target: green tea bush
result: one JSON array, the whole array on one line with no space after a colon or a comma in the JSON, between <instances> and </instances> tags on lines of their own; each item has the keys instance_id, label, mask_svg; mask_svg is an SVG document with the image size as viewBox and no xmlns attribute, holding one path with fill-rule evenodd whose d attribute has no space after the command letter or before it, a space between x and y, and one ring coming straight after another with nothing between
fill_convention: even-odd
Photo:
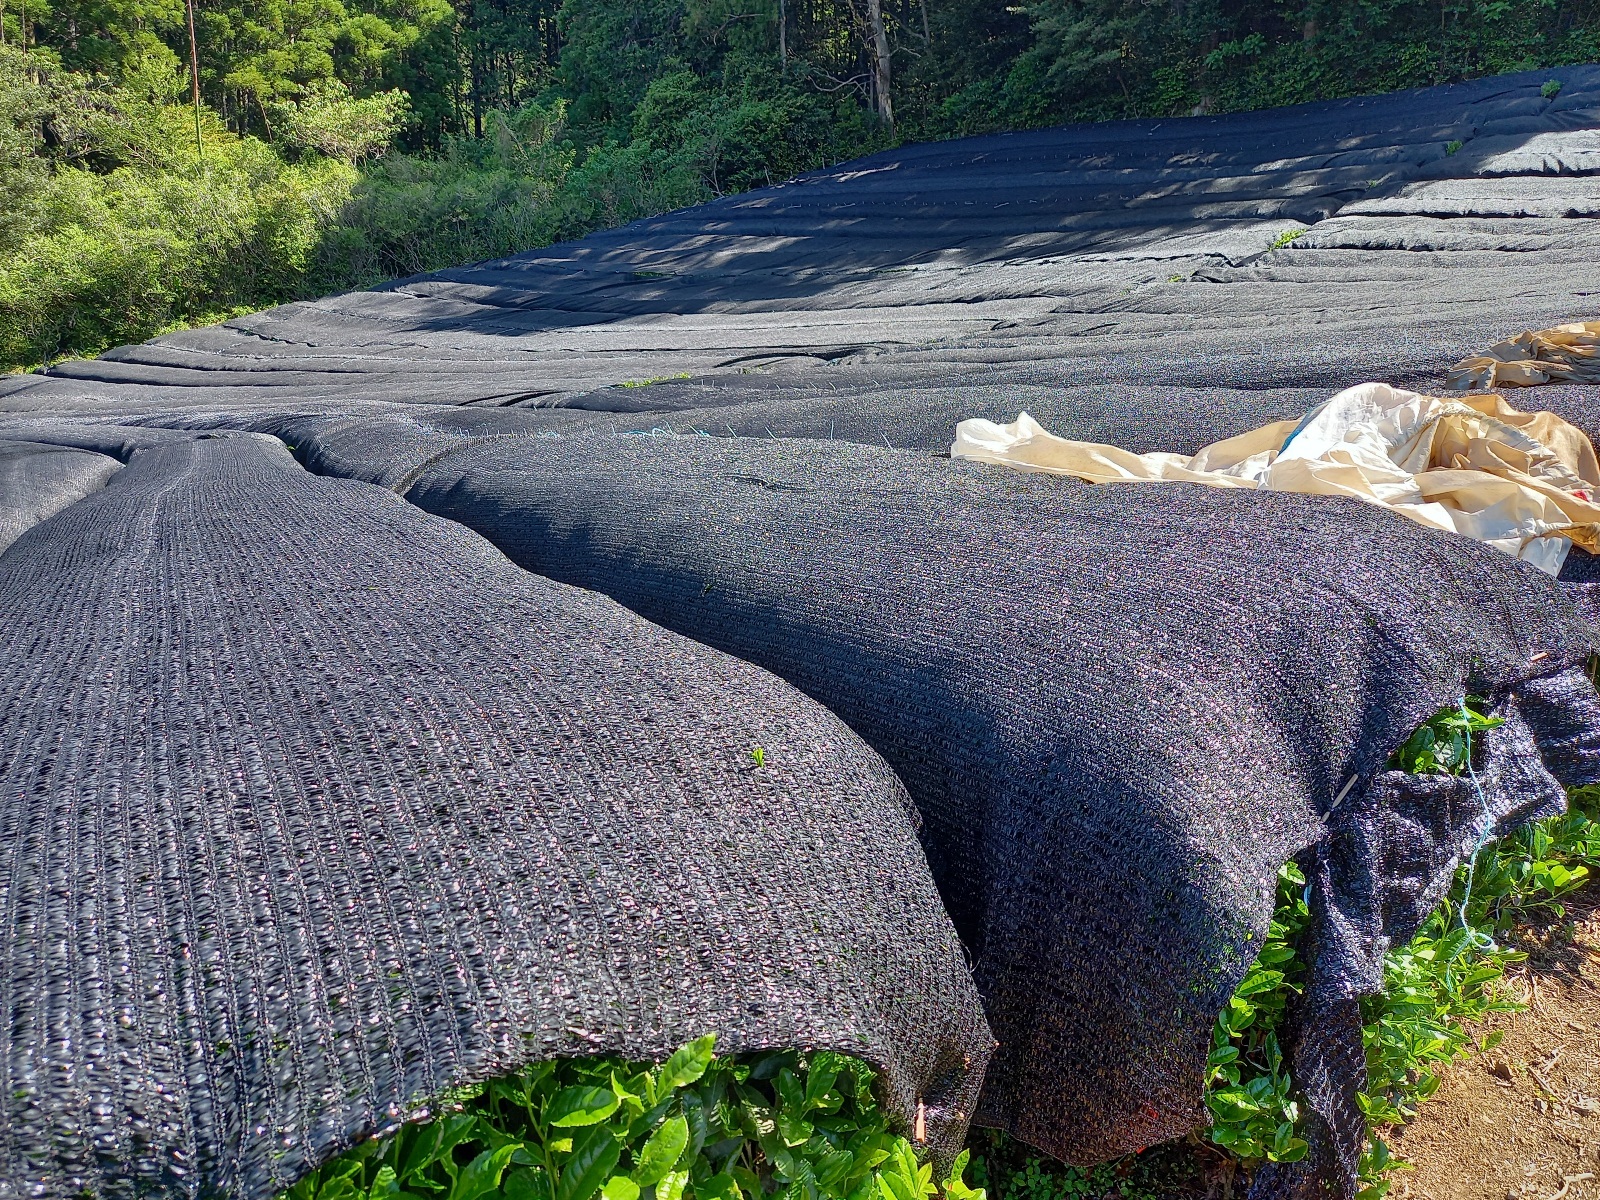
<instances>
[{"instance_id":1,"label":"green tea bush","mask_svg":"<svg viewBox=\"0 0 1600 1200\"><path fill-rule=\"evenodd\" d=\"M1247 1162L1270 1161L1294 1162L1305 1155L1308 1145L1298 1134L1300 1106L1284 1064L1276 1032L1292 996L1300 992L1304 965L1297 955L1296 943L1311 914L1304 898L1305 878L1292 861L1279 871L1277 904L1262 949L1216 1022L1208 1065L1207 1105L1212 1117L1211 1141Z\"/></svg>"},{"instance_id":2,"label":"green tea bush","mask_svg":"<svg viewBox=\"0 0 1600 1200\"><path fill-rule=\"evenodd\" d=\"M1145 1200L1194 1181L1195 1159L1181 1143L1089 1169L1056 1165L993 1130L973 1132L972 1186L966 1182L967 1152L941 1184L875 1101L871 1067L845 1055L791 1051L717 1058L708 1035L656 1067L600 1058L554 1061L446 1097L431 1121L413 1122L340 1156L296 1185L283 1200L594 1200L825 1200L925 1200L937 1191L954 1200L1053 1200L1110 1196ZM1381 1132L1410 1119L1439 1086L1442 1067L1499 1040L1494 1033L1479 1040L1471 1027L1488 1015L1519 1008L1504 986L1507 969L1526 955L1497 939L1535 919L1561 920L1564 900L1600 865L1600 787L1571 789L1569 810L1487 845L1457 873L1447 899L1409 943L1385 956L1385 989L1362 1004L1369 1079L1359 1100L1371 1126L1359 1200L1382 1200L1403 1163L1392 1156ZM1306 973L1297 946L1310 917L1302 871L1292 861L1279 872L1277 904L1261 950L1216 1022L1208 1065L1209 1143L1245 1172L1267 1161L1293 1162L1305 1154L1302 1102L1285 1065L1277 1033ZM1456 775L1467 771L1478 735L1500 723L1473 701L1435 715L1390 760L1395 768Z\"/></svg>"},{"instance_id":3,"label":"green tea bush","mask_svg":"<svg viewBox=\"0 0 1600 1200\"><path fill-rule=\"evenodd\" d=\"M1497 939L1532 920L1564 917L1563 898L1585 883L1600 860L1600 788L1570 789L1568 812L1530 825L1485 847L1459 870L1446 900L1408 944L1386 955L1384 989L1361 1004L1369 1083L1359 1099L1369 1122L1369 1147L1362 1164L1363 1200L1380 1200L1391 1187L1390 1173L1406 1165L1392 1157L1381 1133L1385 1127L1405 1123L1438 1088L1441 1068L1498 1040L1494 1033L1478 1041L1471 1028L1490 1014L1519 1008L1504 987L1507 968L1527 956ZM1309 918L1302 872L1291 862L1280 871L1277 904L1263 948L1215 1025L1207 1099L1213 1122L1209 1139L1250 1167L1266 1161L1292 1161L1306 1152L1298 1131L1303 1116L1294 1084L1285 1072L1276 1030L1304 975L1296 944ZM1481 712L1482 702L1473 700L1440 712L1416 730L1390 760L1392 769L1460 775L1468 770L1478 736L1503 722Z\"/></svg>"},{"instance_id":4,"label":"green tea bush","mask_svg":"<svg viewBox=\"0 0 1600 1200\"><path fill-rule=\"evenodd\" d=\"M683 1047L658 1066L604 1057L552 1060L449 1096L431 1114L342 1154L297 1183L281 1200L593 1200L760 1200L925 1200L939 1191L948 1200L986 1200L983 1191L965 1185L966 1152L940 1184L907 1138L896 1133L874 1094L874 1072L858 1059L831 1052L777 1051L751 1055L715 1056L711 1034Z\"/></svg>"}]
</instances>

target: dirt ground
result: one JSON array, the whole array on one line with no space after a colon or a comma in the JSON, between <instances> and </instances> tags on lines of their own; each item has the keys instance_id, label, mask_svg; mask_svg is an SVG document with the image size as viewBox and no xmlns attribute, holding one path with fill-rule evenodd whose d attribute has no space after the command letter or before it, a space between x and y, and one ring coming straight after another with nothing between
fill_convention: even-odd
<instances>
[{"instance_id":1,"label":"dirt ground","mask_svg":"<svg viewBox=\"0 0 1600 1200\"><path fill-rule=\"evenodd\" d=\"M1484 1027L1501 1029L1505 1036L1498 1046L1448 1069L1438 1093L1422 1106L1415 1122L1389 1139L1395 1154L1415 1164L1415 1170L1397 1174L1392 1196L1399 1200L1600 1200L1600 892L1591 887L1567 912L1571 924L1529 936L1519 945L1531 955L1512 977L1529 1006L1526 1012L1499 1015Z\"/></svg>"}]
</instances>

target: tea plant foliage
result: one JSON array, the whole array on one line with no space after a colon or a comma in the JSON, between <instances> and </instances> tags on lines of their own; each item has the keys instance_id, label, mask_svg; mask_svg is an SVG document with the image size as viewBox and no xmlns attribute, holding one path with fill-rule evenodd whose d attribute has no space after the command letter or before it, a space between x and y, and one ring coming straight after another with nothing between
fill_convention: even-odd
<instances>
[{"instance_id":1,"label":"tea plant foliage","mask_svg":"<svg viewBox=\"0 0 1600 1200\"><path fill-rule=\"evenodd\" d=\"M1600 788L1570 789L1568 812L1525 827L1481 849L1474 863L1463 863L1444 903L1408 943L1385 956L1383 990L1361 1004L1369 1083L1359 1099L1369 1122L1369 1147L1362 1164L1363 1200L1381 1200L1404 1163L1393 1158L1382 1135L1386 1127L1405 1123L1438 1088L1442 1067L1499 1040L1495 1033L1478 1040L1472 1028L1490 1014L1518 1008L1505 986L1507 969L1527 956L1506 943L1507 935L1532 920L1564 917L1563 899L1585 883L1600 860ZM1276 1033L1305 973L1296 945L1310 917L1303 875L1292 861L1280 871L1277 905L1262 950L1215 1024L1207 1100L1213 1123L1209 1139L1249 1167L1266 1161L1292 1161L1306 1153L1297 1129L1304 1116L1293 1082L1285 1072ZM1390 767L1414 772L1460 775L1468 769L1478 736L1503 722L1482 712L1482 701L1470 700L1436 714L1415 731L1391 759Z\"/></svg>"},{"instance_id":2,"label":"tea plant foliage","mask_svg":"<svg viewBox=\"0 0 1600 1200\"><path fill-rule=\"evenodd\" d=\"M713 1034L682 1047L661 1065L628 1063L612 1057L552 1060L460 1092L390 1134L362 1143L298 1182L282 1200L595 1200L741 1200L771 1195L786 1200L925 1200L939 1191L948 1200L986 1200L984 1192L963 1182L968 1156L962 1153L940 1183L907 1138L895 1132L874 1094L874 1072L861 1060L831 1052L778 1051L744 1056L715 1056Z\"/></svg>"},{"instance_id":3,"label":"tea plant foliage","mask_svg":"<svg viewBox=\"0 0 1600 1200\"><path fill-rule=\"evenodd\" d=\"M1486 715L1479 711L1484 702L1476 698L1469 698L1456 707L1441 710L1417 728L1391 757L1389 768L1413 774L1446 774L1458 776L1468 769L1470 748L1482 733L1504 724L1503 718Z\"/></svg>"}]
</instances>

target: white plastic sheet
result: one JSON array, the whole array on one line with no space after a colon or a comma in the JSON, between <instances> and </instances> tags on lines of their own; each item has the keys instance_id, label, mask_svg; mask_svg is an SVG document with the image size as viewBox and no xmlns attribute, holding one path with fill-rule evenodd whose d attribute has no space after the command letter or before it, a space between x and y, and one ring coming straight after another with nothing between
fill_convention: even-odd
<instances>
[{"instance_id":1,"label":"white plastic sheet","mask_svg":"<svg viewBox=\"0 0 1600 1200\"><path fill-rule=\"evenodd\" d=\"M1280 421L1205 447L1197 455L1133 454L1115 446L1056 438L1025 413L1006 426L975 418L959 424L951 456L1070 476L1094 483L1175 481L1355 498L1389 508L1421 524L1475 538L1552 574L1558 573L1572 544L1600 552L1600 466L1588 437L1555 414L1519 412L1497 395L1435 398L1375 382L1342 391L1298 422Z\"/></svg>"}]
</instances>

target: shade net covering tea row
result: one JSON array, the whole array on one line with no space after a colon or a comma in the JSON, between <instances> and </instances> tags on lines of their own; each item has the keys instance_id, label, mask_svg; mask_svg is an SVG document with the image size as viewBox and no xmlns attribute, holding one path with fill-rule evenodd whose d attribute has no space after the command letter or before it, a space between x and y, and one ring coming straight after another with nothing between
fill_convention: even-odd
<instances>
[{"instance_id":1,"label":"shade net covering tea row","mask_svg":"<svg viewBox=\"0 0 1600 1200\"><path fill-rule=\"evenodd\" d=\"M116 459L101 454L56 445L0 440L0 553L29 528L103 486L121 465Z\"/></svg>"},{"instance_id":2,"label":"shade net covering tea row","mask_svg":"<svg viewBox=\"0 0 1600 1200\"><path fill-rule=\"evenodd\" d=\"M958 425L951 457L1069 476L1091 483L1182 482L1355 498L1386 507L1425 526L1463 534L1557 576L1575 543L1592 555L1600 550L1600 466L1590 439L1570 423L1549 412L1521 413L1496 395L1441 399L1371 382L1345 391L1308 412L1300 421L1279 421L1208 446L1194 455L1134 454L1116 446L1056 437L1025 413L1005 426L976 417Z\"/></svg>"},{"instance_id":3,"label":"shade net covering tea row","mask_svg":"<svg viewBox=\"0 0 1600 1200\"><path fill-rule=\"evenodd\" d=\"M904 389L965 382L968 408L1005 386L1082 384L1338 389L1371 379L1409 385L1515 333L1591 316L1600 234L1596 140L1600 125L1600 68L1576 65L1412 92L1216 117L1116 122L910 146L584 239L230 320L0 384L0 407L52 410L143 402L162 410L241 403L282 405L378 403L541 406L578 404L629 411L712 404L747 371L777 371L786 387L822 394L853 379Z\"/></svg>"},{"instance_id":4,"label":"shade net covering tea row","mask_svg":"<svg viewBox=\"0 0 1600 1200\"><path fill-rule=\"evenodd\" d=\"M1597 643L1587 595L1488 548L1350 500L1188 486L1117 490L842 442L591 435L483 441L446 452L418 474L406 497L481 532L529 570L607 593L654 621L775 671L837 712L891 763L924 813L923 839L941 892L971 956L998 1046L977 1116L1069 1161L1093 1162L1189 1131L1202 1121L1201 1079L1213 1021L1261 941L1280 864L1307 849L1320 871L1321 975L1294 1059L1315 1109L1313 1160L1285 1176L1263 1175L1260 1195L1293 1194L1302 1175L1346 1181L1364 1129L1353 1096L1363 1074L1354 997L1372 988L1383 950L1410 935L1483 829L1484 809L1468 781L1416 781L1384 771L1387 756L1423 718L1467 693L1488 696L1510 719L1489 740L1485 799L1496 827L1561 808L1564 797L1544 758L1570 783L1600 778L1600 702L1580 666Z\"/></svg>"},{"instance_id":5,"label":"shade net covering tea row","mask_svg":"<svg viewBox=\"0 0 1600 1200\"><path fill-rule=\"evenodd\" d=\"M0 1196L271 1196L334 1151L397 1121L450 1087L556 1055L659 1056L712 1029L724 1049L825 1046L881 1066L885 1101L907 1121L922 1103L930 1141L946 1149L964 1130L992 1043L965 962L914 835L915 814L898 779L834 716L769 674L648 624L610 600L524 573L476 535L364 484L312 477L271 439L245 435L150 445L92 496L25 533L0 560L0 913L7 933L0 948Z\"/></svg>"},{"instance_id":6,"label":"shade net covering tea row","mask_svg":"<svg viewBox=\"0 0 1600 1200\"><path fill-rule=\"evenodd\" d=\"M1306 1166L1257 1180L1260 1196L1349 1191L1361 1063L1353 997L1374 986L1382 948L1414 927L1477 837L1560 805L1556 782L1595 778L1596 702L1577 668L1594 645L1593 597L1488 548L1349 501L1176 486L1144 497L939 458L963 418L1009 421L1025 409L1060 436L1176 455L1304 412L1363 379L1435 390L1451 364L1508 336L1593 313L1600 68L1570 67L1411 93L1224 117L1083 126L901 149L573 243L242 318L0 383L0 436L134 460L106 489L25 533L0 562L55 544L28 595L58 644L110 644L96 606L49 608L46 580L74 577L72 522L105 510L131 471L152 497L191 476L163 445L179 430L250 430L282 437L309 471L387 488L413 507L289 474L316 499L233 537L246 499L174 509L141 543L159 564L125 607L150 621L166 563L228 539L236 590L188 619L195 644L242 645L247 679L295 678L291 661L231 632L280 574L294 585L285 609L319 630L293 644L383 679L391 703L451 698L410 740L489 737L477 688L533 688L493 673L496 656L563 655L571 620L507 621L540 575L601 590L646 617L785 678L838 715L892 764L925 820L920 837L1000 1041L978 1116L1076 1162L1102 1158L1195 1127L1209 1026L1257 944L1281 861L1299 853L1314 883L1317 946L1293 1069L1316 1114ZM716 752L683 752L679 709L713 724L777 684L758 672L729 688L727 661L673 641L683 674L630 735L663 779L711 761L739 803L756 785ZM1485 740L1486 811L1469 784L1388 774L1384 758L1418 722L1470 690L1509 718ZM365 744L306 734L308 753L245 760L248 777L294 796L372 775ZM433 575L484 552L459 526L475 528L535 574L495 583L469 621ZM572 708L641 693L635 659L598 650L587 675L556 675ZM104 773L146 770L157 741L107 737L74 707L49 725L104 749ZM788 842L795 878L829 873L822 818L799 802L748 819L814 831L810 845ZM218 734L171 742L188 771L234 779L227 739L251 724L233 710ZM436 553L394 546L371 525L422 507L453 520ZM895 1103L961 1090L900 1043L897 1025L867 1057L909 1054ZM611 995L559 978L497 992L504 1004L581 1006ZM831 798L860 783L853 746L821 792L828 828L853 827L873 802ZM105 679L68 654L26 661L38 688L72 695ZM1538 404L1600 434L1600 386L1542 387ZM384 796L427 813L438 777L402 756ZM557 777L623 768L578 742L536 765ZM41 1091L36 1108L0 1096L0 1110L76 1127L72 1094ZM928 1004L928 981L882 976L861 1005ZM118 695L168 697L187 660L166 655ZM250 564L304 524L318 568ZM307 1121L349 1130L344 1093L332 1087L305 1100ZM372 651L392 605L428 654ZM852 909L865 937L891 937L870 886ZM85 850L51 878L98 888L99 861ZM52 742L33 740L8 770L56 771ZM725 1007L748 990L730 971L694 1002ZM459 1036L495 1039L500 1028L463 1002ZM260 476L230 461L215 475L254 495ZM258 1171L238 1193L265 1200L280 1176ZM1594 557L1574 550L1562 579L1593 575ZM842 971L824 944L807 970ZM37 985L14 963L0 987ZM679 948L721 944L697 926ZM482 1051L483 1072L517 1059ZM244 1109L218 1099L218 1123Z\"/></svg>"}]
</instances>

